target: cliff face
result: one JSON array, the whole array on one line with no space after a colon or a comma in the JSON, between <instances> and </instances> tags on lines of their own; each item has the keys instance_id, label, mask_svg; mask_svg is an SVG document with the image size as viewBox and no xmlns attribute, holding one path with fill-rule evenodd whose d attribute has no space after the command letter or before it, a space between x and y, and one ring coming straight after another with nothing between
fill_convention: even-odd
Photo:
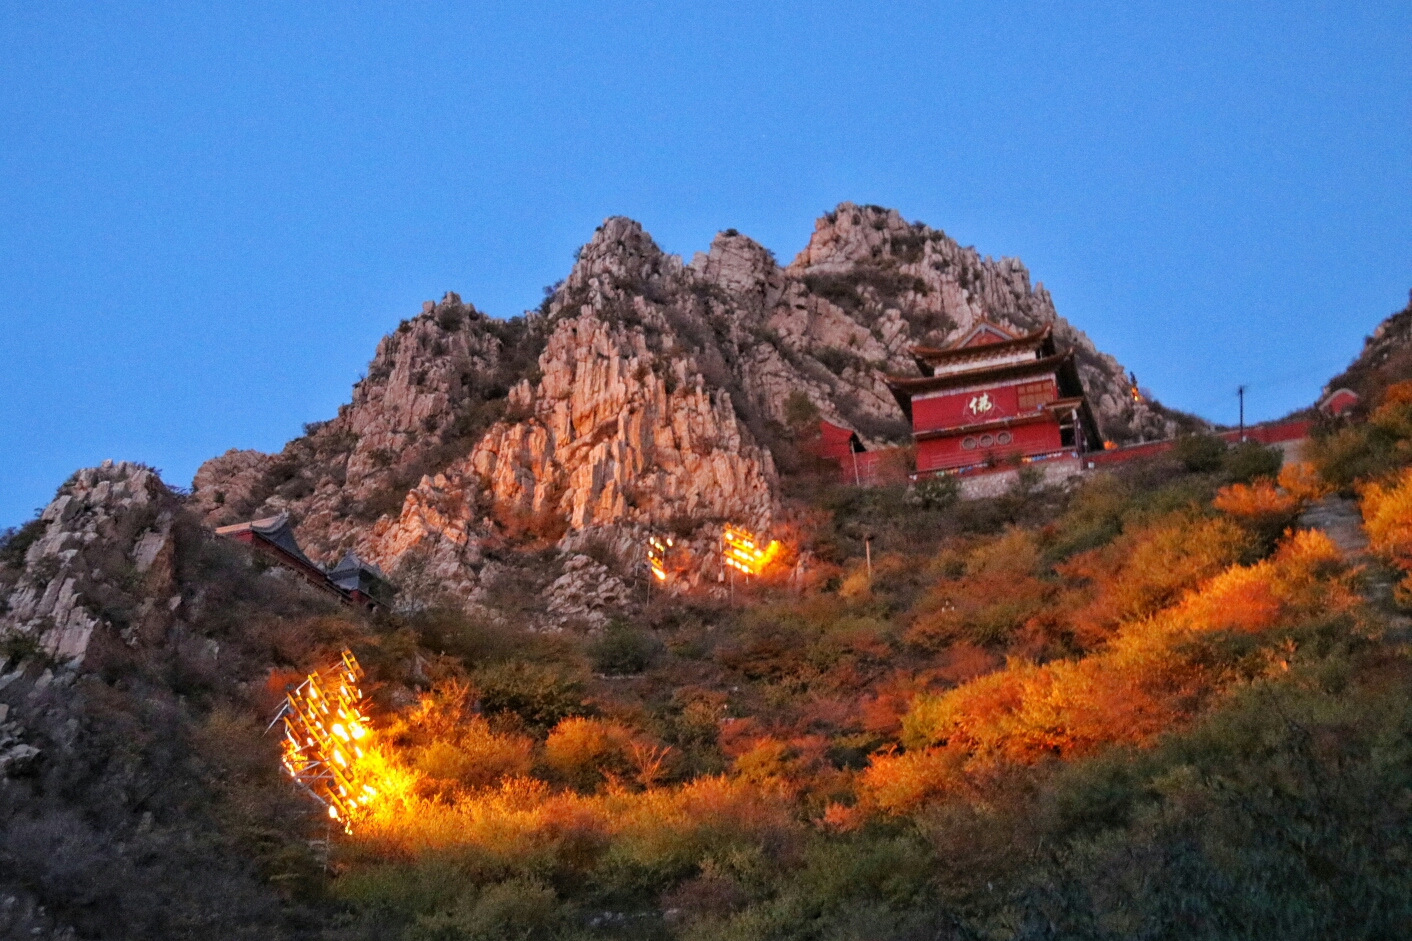
<instances>
[{"instance_id":1,"label":"cliff face","mask_svg":"<svg viewBox=\"0 0 1412 941\"><path fill-rule=\"evenodd\" d=\"M1013 258L991 261L920 224L908 224L894 211L845 204L818 221L808 247L782 268L765 248L729 230L687 264L661 251L635 221L609 218L583 248L571 272L534 314L512 322L492 321L450 293L384 339L349 405L275 455L233 451L204 464L194 480L191 505L216 524L288 509L310 556L327 562L349 547L376 562L425 601L439 594L461 603L485 603L501 543L527 531L570 551L599 542L620 559L634 558L644 532L669 530L703 549L722 520L766 529L777 514L777 461L791 462L793 433L819 416L852 426L871 444L906 440L908 428L882 377L916 372L907 350L915 343L945 344L985 318L1025 331L1053 322L1061 342L1077 347L1080 370L1106 435L1119 441L1163 435L1170 423L1147 405L1130 401L1124 370L1057 315L1048 295ZM541 587L557 584L570 570L555 567Z\"/></svg>"}]
</instances>

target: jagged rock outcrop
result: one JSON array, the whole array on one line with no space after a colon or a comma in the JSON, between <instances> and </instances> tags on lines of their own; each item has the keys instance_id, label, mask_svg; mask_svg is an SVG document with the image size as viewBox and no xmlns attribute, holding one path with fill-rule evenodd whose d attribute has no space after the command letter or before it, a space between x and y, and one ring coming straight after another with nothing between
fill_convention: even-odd
<instances>
[{"instance_id":1,"label":"jagged rock outcrop","mask_svg":"<svg viewBox=\"0 0 1412 941\"><path fill-rule=\"evenodd\" d=\"M151 469L135 463L106 461L99 467L79 470L59 490L54 500L5 547L16 556L0 575L0 595L6 602L0 621L0 640L16 663L34 652L65 668L81 665L96 630L109 630L131 645L143 630L163 623L171 608L151 600L165 597L165 589L171 580L171 529L176 501ZM133 606L133 587L141 583L147 603Z\"/></svg>"},{"instance_id":2,"label":"jagged rock outcrop","mask_svg":"<svg viewBox=\"0 0 1412 941\"><path fill-rule=\"evenodd\" d=\"M624 607L630 600L630 589L622 580L612 574L606 566L583 554L572 554L565 563L562 574L548 587L548 615L561 622L576 622L592 627L601 627L607 620L607 612Z\"/></svg>"},{"instance_id":3,"label":"jagged rock outcrop","mask_svg":"<svg viewBox=\"0 0 1412 941\"><path fill-rule=\"evenodd\" d=\"M220 523L230 522L231 508L238 515L258 490L276 461L276 456L253 450L231 449L221 455L204 462L198 470L193 481L189 507L202 515Z\"/></svg>"},{"instance_id":4,"label":"jagged rock outcrop","mask_svg":"<svg viewBox=\"0 0 1412 941\"><path fill-rule=\"evenodd\" d=\"M306 433L276 455L234 450L203 464L193 482L190 505L214 526L264 513L288 510L298 519L300 540L314 558L329 562L359 542L379 519L396 515L410 489L426 474L436 472L468 453L484 432L504 412L511 386L533 370L537 350L525 321L494 321L450 293L439 303L426 302L422 314L402 323L380 342L365 378L354 385L352 400L331 420L306 426Z\"/></svg>"},{"instance_id":5,"label":"jagged rock outcrop","mask_svg":"<svg viewBox=\"0 0 1412 941\"><path fill-rule=\"evenodd\" d=\"M670 529L685 537L684 548L709 546L708 527L726 519L766 529L777 511L776 473L795 462L792 440L817 416L855 427L870 445L905 440L909 429L883 379L887 374L913 374L912 344L945 344L984 318L1025 331L1053 322L1061 343L1075 346L1082 376L1106 436L1122 441L1167 435L1172 424L1156 407L1132 401L1123 368L1057 315L1048 294L1015 259L993 260L893 211L844 203L818 221L808 246L783 268L768 250L732 230L722 233L687 265L662 251L635 221L609 218L582 249L571 272L537 311L518 321L494 322L450 294L385 337L349 405L274 456L234 450L205 464L193 484L192 505L214 524L287 509L297 521L300 541L312 557L327 563L351 547L402 582L473 604L485 598L485 546L527 530L571 550L596 539L624 560L634 560L643 534Z\"/></svg>"}]
</instances>

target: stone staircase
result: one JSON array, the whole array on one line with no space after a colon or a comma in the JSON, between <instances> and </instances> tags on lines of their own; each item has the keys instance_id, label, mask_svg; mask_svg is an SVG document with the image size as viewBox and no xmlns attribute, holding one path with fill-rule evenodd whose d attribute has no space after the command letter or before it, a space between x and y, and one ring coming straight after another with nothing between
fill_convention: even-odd
<instances>
[{"instance_id":1,"label":"stone staircase","mask_svg":"<svg viewBox=\"0 0 1412 941\"><path fill-rule=\"evenodd\" d=\"M1315 529L1325 532L1350 562L1363 567L1364 595L1371 608L1383 618L1387 625L1386 639L1401 642L1412 640L1412 618L1405 614L1394 600L1393 589L1401 574L1369 552L1367 535L1363 529L1361 515L1356 499L1332 495L1311 504L1299 518L1298 525L1302 528Z\"/></svg>"}]
</instances>

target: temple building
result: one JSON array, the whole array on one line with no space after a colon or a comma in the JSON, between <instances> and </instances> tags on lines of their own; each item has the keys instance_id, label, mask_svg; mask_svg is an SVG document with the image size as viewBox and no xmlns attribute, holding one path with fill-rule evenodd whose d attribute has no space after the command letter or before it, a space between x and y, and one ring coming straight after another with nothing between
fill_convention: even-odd
<instances>
[{"instance_id":1,"label":"temple building","mask_svg":"<svg viewBox=\"0 0 1412 941\"><path fill-rule=\"evenodd\" d=\"M1057 350L1050 326L1021 336L990 322L983 322L947 348L913 347L912 353L923 375L919 377L887 377L887 384L912 424L916 450L916 472L920 476L942 473L971 474L1002 470L1024 463L1060 461L1079 469L1084 452L1103 449L1103 441L1085 396L1072 349Z\"/></svg>"}]
</instances>

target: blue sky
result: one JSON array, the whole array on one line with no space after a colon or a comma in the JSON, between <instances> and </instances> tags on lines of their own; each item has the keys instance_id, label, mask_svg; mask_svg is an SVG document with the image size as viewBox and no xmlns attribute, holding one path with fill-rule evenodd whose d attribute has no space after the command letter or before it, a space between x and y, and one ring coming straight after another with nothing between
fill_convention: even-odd
<instances>
[{"instance_id":1,"label":"blue sky","mask_svg":"<svg viewBox=\"0 0 1412 941\"><path fill-rule=\"evenodd\" d=\"M842 200L889 205L991 255L1017 255L1052 292L1059 309L1168 404L1234 422L1236 384L1248 383L1247 418L1271 418L1310 402L1379 320L1405 304L1412 284L1412 5L1401 3L568 3L502 4L0 3L0 526L22 522L72 470L113 456L156 464L171 483L187 484L201 460L235 446L273 450L345 401L381 335L449 289L498 317L533 307L606 215L637 217L665 249L690 256L722 228L736 227L788 259L806 243L815 217Z\"/></svg>"}]
</instances>

